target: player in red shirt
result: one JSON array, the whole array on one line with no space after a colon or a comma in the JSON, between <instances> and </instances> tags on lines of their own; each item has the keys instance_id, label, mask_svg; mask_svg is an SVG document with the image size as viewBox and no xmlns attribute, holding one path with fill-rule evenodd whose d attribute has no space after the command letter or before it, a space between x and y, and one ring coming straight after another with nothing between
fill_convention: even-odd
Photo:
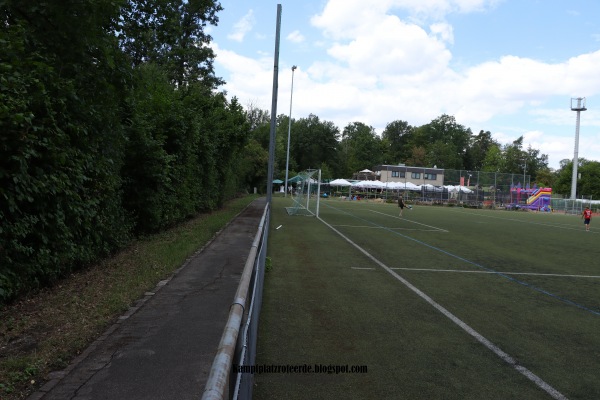
<instances>
[{"instance_id":1,"label":"player in red shirt","mask_svg":"<svg viewBox=\"0 0 600 400\"><path fill-rule=\"evenodd\" d=\"M590 207L586 207L582 214L582 218L584 219L584 223L585 225L586 231L589 231L590 227L590 222L592 215L592 211L588 208Z\"/></svg>"}]
</instances>

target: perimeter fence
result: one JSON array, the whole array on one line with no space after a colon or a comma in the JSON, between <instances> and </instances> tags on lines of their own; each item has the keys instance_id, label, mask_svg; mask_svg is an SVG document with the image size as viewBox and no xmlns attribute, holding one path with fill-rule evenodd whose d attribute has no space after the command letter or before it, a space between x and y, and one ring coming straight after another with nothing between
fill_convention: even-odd
<instances>
[{"instance_id":1,"label":"perimeter fence","mask_svg":"<svg viewBox=\"0 0 600 400\"><path fill-rule=\"evenodd\" d=\"M410 202L457 205L494 208L499 207L505 207L518 208L525 205L530 194L534 189L531 184L531 175L465 170L459 170L445 169L444 174L444 181L442 186L426 185L421 185L418 190L407 189L401 191L405 199ZM399 190L387 191L380 193L385 198L392 199L396 198Z\"/></svg>"},{"instance_id":2,"label":"perimeter fence","mask_svg":"<svg viewBox=\"0 0 600 400\"><path fill-rule=\"evenodd\" d=\"M381 201L394 202L401 193L405 200L410 203L454 205L481 208L531 209L541 211L563 212L569 214L580 214L586 206L591 208L595 213L600 213L600 200L593 200L591 196L582 196L578 200L567 199L554 194L540 206L527 205L527 201L539 187L532 183L530 175L522 174L445 169L443 185L422 184L415 188L416 184L409 187L410 178L398 182L404 183L405 187L401 188L394 187L389 183L383 186L343 187L336 187L323 182L325 196L326 194L351 200L370 200L381 199ZM311 195L315 195L318 185L314 185ZM381 184L375 180L373 183Z\"/></svg>"},{"instance_id":3,"label":"perimeter fence","mask_svg":"<svg viewBox=\"0 0 600 400\"><path fill-rule=\"evenodd\" d=\"M531 175L508 173L475 171L471 170L462 170L444 169L444 187L454 186L460 188L449 193L447 200L478 207L516 206L525 205L529 196L528 191L532 191L531 179Z\"/></svg>"},{"instance_id":4,"label":"perimeter fence","mask_svg":"<svg viewBox=\"0 0 600 400\"><path fill-rule=\"evenodd\" d=\"M246 369L255 364L257 349L258 328L260 312L262 307L262 299L265 271L267 267L267 258L266 258L270 218L270 204L267 203L242 274L238 288L229 312L229 316L202 396L202 400L252 400L253 380L253 374L246 373Z\"/></svg>"}]
</instances>

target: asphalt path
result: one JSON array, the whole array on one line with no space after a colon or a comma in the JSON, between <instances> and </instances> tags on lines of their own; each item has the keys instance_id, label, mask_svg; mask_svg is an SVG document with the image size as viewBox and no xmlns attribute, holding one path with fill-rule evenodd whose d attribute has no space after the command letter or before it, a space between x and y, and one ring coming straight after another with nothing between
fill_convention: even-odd
<instances>
[{"instance_id":1,"label":"asphalt path","mask_svg":"<svg viewBox=\"0 0 600 400\"><path fill-rule=\"evenodd\" d=\"M149 292L64 370L51 373L48 382L27 400L101 400L200 399L203 392L241 275L266 204L265 197L254 201L235 218L208 244L191 258L167 280L161 282L153 291Z\"/></svg>"}]
</instances>

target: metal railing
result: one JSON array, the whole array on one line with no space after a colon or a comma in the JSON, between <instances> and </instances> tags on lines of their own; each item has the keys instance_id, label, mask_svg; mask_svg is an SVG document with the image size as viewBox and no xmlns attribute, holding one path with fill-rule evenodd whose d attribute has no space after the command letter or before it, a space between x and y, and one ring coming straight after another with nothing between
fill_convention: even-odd
<instances>
[{"instance_id":1,"label":"metal railing","mask_svg":"<svg viewBox=\"0 0 600 400\"><path fill-rule=\"evenodd\" d=\"M262 303L262 297L269 226L269 203L267 203L245 265L237 291L230 309L229 315L201 400L245 399L252 399L252 375L240 373L234 370L234 365L253 365L255 360L259 316ZM250 301L247 308L248 298Z\"/></svg>"}]
</instances>

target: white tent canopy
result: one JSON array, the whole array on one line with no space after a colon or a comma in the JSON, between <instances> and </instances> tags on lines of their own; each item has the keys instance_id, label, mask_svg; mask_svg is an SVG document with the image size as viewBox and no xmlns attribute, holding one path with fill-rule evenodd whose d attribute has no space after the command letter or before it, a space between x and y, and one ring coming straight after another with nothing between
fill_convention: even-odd
<instances>
[{"instance_id":1,"label":"white tent canopy","mask_svg":"<svg viewBox=\"0 0 600 400\"><path fill-rule=\"evenodd\" d=\"M421 186L416 185L411 182L403 182L393 181L391 182L387 182L383 183L383 188L386 188L390 190L407 190L416 191L421 190Z\"/></svg>"},{"instance_id":2,"label":"white tent canopy","mask_svg":"<svg viewBox=\"0 0 600 400\"><path fill-rule=\"evenodd\" d=\"M434 186L434 185L429 184L426 184L421 186L421 188L423 188L428 191L440 192L443 191L443 188Z\"/></svg>"},{"instance_id":3,"label":"white tent canopy","mask_svg":"<svg viewBox=\"0 0 600 400\"><path fill-rule=\"evenodd\" d=\"M377 189L386 188L385 183L378 181L364 180L352 184L353 187L365 188L372 189Z\"/></svg>"},{"instance_id":4,"label":"white tent canopy","mask_svg":"<svg viewBox=\"0 0 600 400\"><path fill-rule=\"evenodd\" d=\"M419 185L417 185L411 182L406 182L406 190L416 191L420 191L421 190L421 186Z\"/></svg>"},{"instance_id":5,"label":"white tent canopy","mask_svg":"<svg viewBox=\"0 0 600 400\"><path fill-rule=\"evenodd\" d=\"M405 185L404 182L386 182L386 188L391 190L402 189L402 190L405 189Z\"/></svg>"},{"instance_id":6,"label":"white tent canopy","mask_svg":"<svg viewBox=\"0 0 600 400\"><path fill-rule=\"evenodd\" d=\"M464 186L455 186L455 190L458 192L467 193L471 193L474 192L470 189Z\"/></svg>"},{"instance_id":7,"label":"white tent canopy","mask_svg":"<svg viewBox=\"0 0 600 400\"><path fill-rule=\"evenodd\" d=\"M348 181L344 179L336 179L330 182L329 181L329 185L334 186L351 186L352 184Z\"/></svg>"}]
</instances>

